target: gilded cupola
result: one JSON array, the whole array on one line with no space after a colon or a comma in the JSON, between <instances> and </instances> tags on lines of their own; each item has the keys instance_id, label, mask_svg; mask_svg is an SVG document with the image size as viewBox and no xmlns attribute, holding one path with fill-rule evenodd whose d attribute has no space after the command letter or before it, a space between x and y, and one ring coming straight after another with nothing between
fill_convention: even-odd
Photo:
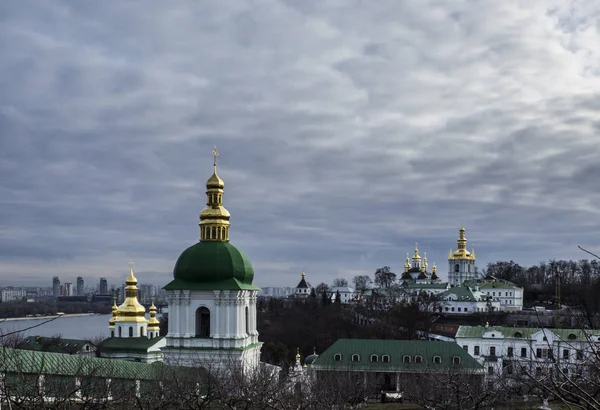
<instances>
[{"instance_id":1,"label":"gilded cupola","mask_svg":"<svg viewBox=\"0 0 600 410\"><path fill-rule=\"evenodd\" d=\"M229 242L229 236L230 214L223 206L224 181L217 175L217 158L219 154L215 147L213 151L213 173L206 183L206 192L207 198L206 207L201 211L199 224L200 228L200 241L225 242Z\"/></svg>"},{"instance_id":2,"label":"gilded cupola","mask_svg":"<svg viewBox=\"0 0 600 410\"><path fill-rule=\"evenodd\" d=\"M427 260L427 255L425 251L422 264L421 269L422 272L426 272L427 270L428 265Z\"/></svg>"},{"instance_id":3,"label":"gilded cupola","mask_svg":"<svg viewBox=\"0 0 600 410\"><path fill-rule=\"evenodd\" d=\"M448 258L449 260L458 259L474 259L473 254L466 249L467 240L465 236L465 230L462 226L459 231L459 237L457 241L457 250L453 253L451 248Z\"/></svg>"},{"instance_id":4,"label":"gilded cupola","mask_svg":"<svg viewBox=\"0 0 600 410\"><path fill-rule=\"evenodd\" d=\"M115 324L117 317L118 312L118 308L116 302L116 297L117 296L113 297L112 316L110 320L109 318L109 329L113 329L115 328Z\"/></svg>"},{"instance_id":5,"label":"gilded cupola","mask_svg":"<svg viewBox=\"0 0 600 410\"><path fill-rule=\"evenodd\" d=\"M134 275L133 268L133 261L130 261L130 269L128 277L126 278L125 299L123 303L118 307L117 312L116 322L147 322L145 315L145 308L139 302L137 298L138 289L137 284L138 282Z\"/></svg>"},{"instance_id":6,"label":"gilded cupola","mask_svg":"<svg viewBox=\"0 0 600 410\"><path fill-rule=\"evenodd\" d=\"M415 243L415 247L412 259L414 263L415 262L418 261L420 262L421 260L421 256L420 258L418 247L418 243Z\"/></svg>"},{"instance_id":7,"label":"gilded cupola","mask_svg":"<svg viewBox=\"0 0 600 410\"><path fill-rule=\"evenodd\" d=\"M406 256L406 260L404 266L404 271L407 272L410 270L411 267L409 255L407 252Z\"/></svg>"},{"instance_id":8,"label":"gilded cupola","mask_svg":"<svg viewBox=\"0 0 600 410\"><path fill-rule=\"evenodd\" d=\"M149 309L150 314L150 318L148 321L148 331L159 331L159 326L160 322L159 321L156 317L157 309L155 306L154 301L154 296L152 299L152 303Z\"/></svg>"}]
</instances>

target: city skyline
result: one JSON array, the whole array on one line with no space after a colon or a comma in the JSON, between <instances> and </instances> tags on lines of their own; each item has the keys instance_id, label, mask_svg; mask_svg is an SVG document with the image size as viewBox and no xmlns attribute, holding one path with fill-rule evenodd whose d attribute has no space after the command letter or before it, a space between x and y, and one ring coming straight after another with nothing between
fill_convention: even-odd
<instances>
[{"instance_id":1,"label":"city skyline","mask_svg":"<svg viewBox=\"0 0 600 410\"><path fill-rule=\"evenodd\" d=\"M59 1L29 5L15 1L1 2L0 49L0 170L5 177L0 180L0 284L50 283L53 276L107 278L109 285L123 282L130 258L135 260L138 280L162 286L169 281L179 252L199 240L198 215L205 204L205 182L212 172L211 150L216 145L220 153L218 171L225 184L223 202L231 214L231 242L250 257L258 286L295 286L303 270L312 283L373 273L384 265L399 274L416 241L445 279L448 249L455 247L458 229L464 225L470 248L476 247L478 268L499 260L512 260L526 267L550 259L588 259L577 245L599 252L598 131L600 80L600 6L591 0L570 4L562 1L498 2L374 2L274 2L199 2L175 4L153 1L82 3Z\"/></svg>"}]
</instances>

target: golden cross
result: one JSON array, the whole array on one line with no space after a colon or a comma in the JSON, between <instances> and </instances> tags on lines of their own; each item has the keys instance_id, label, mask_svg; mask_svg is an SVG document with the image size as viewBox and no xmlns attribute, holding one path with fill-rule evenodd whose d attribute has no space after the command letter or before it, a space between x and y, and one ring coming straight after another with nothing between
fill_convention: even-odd
<instances>
[{"instance_id":1,"label":"golden cross","mask_svg":"<svg viewBox=\"0 0 600 410\"><path fill-rule=\"evenodd\" d=\"M131 259L130 258L129 264L130 268L133 268L134 264L133 260Z\"/></svg>"},{"instance_id":2,"label":"golden cross","mask_svg":"<svg viewBox=\"0 0 600 410\"><path fill-rule=\"evenodd\" d=\"M219 155L218 151L216 146L214 146L214 148L212 152L214 159L213 166L216 167L217 158Z\"/></svg>"}]
</instances>

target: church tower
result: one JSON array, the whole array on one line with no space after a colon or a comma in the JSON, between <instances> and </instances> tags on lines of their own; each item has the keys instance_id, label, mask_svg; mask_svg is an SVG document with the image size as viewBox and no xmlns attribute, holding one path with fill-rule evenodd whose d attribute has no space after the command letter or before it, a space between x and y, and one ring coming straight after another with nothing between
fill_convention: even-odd
<instances>
[{"instance_id":1,"label":"church tower","mask_svg":"<svg viewBox=\"0 0 600 410\"><path fill-rule=\"evenodd\" d=\"M471 253L466 249L467 240L465 236L465 230L462 226L459 231L459 237L457 241L458 249L454 252L450 249L448 260L449 269L448 274L448 281L451 286L460 286L464 281L469 280L476 279L477 275L475 271L475 253L474 248Z\"/></svg>"},{"instance_id":2,"label":"church tower","mask_svg":"<svg viewBox=\"0 0 600 410\"><path fill-rule=\"evenodd\" d=\"M200 212L200 241L183 251L175 264L172 281L165 286L169 308L168 332L166 338L166 347L162 349L164 360L167 364L190 366L204 366L208 368L238 366L247 371L256 369L259 362L261 345L256 327L256 301L259 288L253 284L254 270L248 258L230 242L230 215L223 205L224 182L217 174L217 162L218 152L214 149L213 173L206 183L206 207Z\"/></svg>"}]
</instances>

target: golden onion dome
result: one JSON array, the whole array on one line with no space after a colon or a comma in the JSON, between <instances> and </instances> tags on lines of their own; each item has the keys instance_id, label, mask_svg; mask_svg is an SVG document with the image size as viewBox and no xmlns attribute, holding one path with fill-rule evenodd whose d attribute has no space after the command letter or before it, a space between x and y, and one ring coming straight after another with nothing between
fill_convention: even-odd
<instances>
[{"instance_id":1,"label":"golden onion dome","mask_svg":"<svg viewBox=\"0 0 600 410\"><path fill-rule=\"evenodd\" d=\"M112 316L109 320L109 328L114 328L118 312L118 308L116 304L116 297L113 297Z\"/></svg>"},{"instance_id":2,"label":"golden onion dome","mask_svg":"<svg viewBox=\"0 0 600 410\"><path fill-rule=\"evenodd\" d=\"M137 298L137 280L133 273L133 263L131 260L130 265L130 270L129 275L126 280L126 286L125 291L126 295L124 302L118 307L117 312L116 322L147 322L145 315L146 312L144 307L139 302Z\"/></svg>"},{"instance_id":3,"label":"golden onion dome","mask_svg":"<svg viewBox=\"0 0 600 410\"><path fill-rule=\"evenodd\" d=\"M212 188L223 189L224 187L224 182L217 174L216 170L216 166L215 165L213 173L206 183L207 188Z\"/></svg>"},{"instance_id":4,"label":"golden onion dome","mask_svg":"<svg viewBox=\"0 0 600 410\"><path fill-rule=\"evenodd\" d=\"M149 310L150 312L150 318L148 321L148 330L158 330L160 322L156 318L156 314L157 310L154 304L154 298L152 298L152 303Z\"/></svg>"}]
</instances>

